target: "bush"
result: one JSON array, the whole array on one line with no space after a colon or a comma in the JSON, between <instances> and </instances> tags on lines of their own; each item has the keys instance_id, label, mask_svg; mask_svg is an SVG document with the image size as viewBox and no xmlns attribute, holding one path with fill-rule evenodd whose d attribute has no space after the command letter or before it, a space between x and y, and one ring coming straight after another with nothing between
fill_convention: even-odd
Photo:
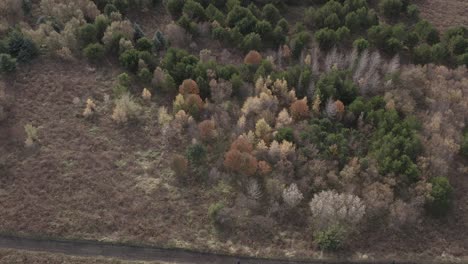
<instances>
[{"instance_id":1,"label":"bush","mask_svg":"<svg viewBox=\"0 0 468 264\"><path fill-rule=\"evenodd\" d=\"M449 55L448 51L445 45L441 43L439 43L432 46L431 51L432 56L431 56L433 61L437 63L442 63L446 61Z\"/></svg>"},{"instance_id":2,"label":"bush","mask_svg":"<svg viewBox=\"0 0 468 264\"><path fill-rule=\"evenodd\" d=\"M279 20L281 17L279 10L272 4L270 3L264 6L262 10L262 17L268 21L272 24L276 24Z\"/></svg>"},{"instance_id":3,"label":"bush","mask_svg":"<svg viewBox=\"0 0 468 264\"><path fill-rule=\"evenodd\" d=\"M350 38L351 33L349 29L348 28L344 26L337 29L336 33L337 37L337 40L340 42L344 42L346 43Z\"/></svg>"},{"instance_id":4,"label":"bush","mask_svg":"<svg viewBox=\"0 0 468 264\"><path fill-rule=\"evenodd\" d=\"M156 32L153 38L153 44L154 48L158 51L165 49L167 46L167 42L164 36L160 31L156 31Z\"/></svg>"},{"instance_id":5,"label":"bush","mask_svg":"<svg viewBox=\"0 0 468 264\"><path fill-rule=\"evenodd\" d=\"M382 0L379 5L379 7L382 13L388 18L394 18L398 17L403 8L403 4L401 0Z\"/></svg>"},{"instance_id":6,"label":"bush","mask_svg":"<svg viewBox=\"0 0 468 264\"><path fill-rule=\"evenodd\" d=\"M87 46L88 44L95 43L97 40L97 29L95 25L93 24L85 24L79 28L79 32L78 34L81 42L83 46Z\"/></svg>"},{"instance_id":7,"label":"bush","mask_svg":"<svg viewBox=\"0 0 468 264\"><path fill-rule=\"evenodd\" d=\"M136 45L136 49L140 51L145 51L152 52L153 46L153 45L152 41L145 37L141 37L143 38L138 39Z\"/></svg>"},{"instance_id":8,"label":"bush","mask_svg":"<svg viewBox=\"0 0 468 264\"><path fill-rule=\"evenodd\" d=\"M89 60L95 62L99 61L100 60L104 57L105 53L105 48L103 45L96 43L92 44L90 44L86 46L86 47L83 51L84 56Z\"/></svg>"},{"instance_id":9,"label":"bush","mask_svg":"<svg viewBox=\"0 0 468 264\"><path fill-rule=\"evenodd\" d=\"M201 21L206 19L206 17L205 10L201 4L193 0L189 0L187 1L186 1L183 7L183 13L189 17L191 19L201 20Z\"/></svg>"},{"instance_id":10,"label":"bush","mask_svg":"<svg viewBox=\"0 0 468 264\"><path fill-rule=\"evenodd\" d=\"M357 87L346 71L333 70L329 73L321 76L321 77L317 83L317 90L319 91L321 98L321 102L325 102L329 99L337 99L341 101L345 104L350 104L356 98L358 91Z\"/></svg>"},{"instance_id":11,"label":"bush","mask_svg":"<svg viewBox=\"0 0 468 264\"><path fill-rule=\"evenodd\" d=\"M303 195L295 183L293 183L288 187L284 189L282 195L283 201L287 204L289 208L293 208L300 204L300 203L303 199Z\"/></svg>"},{"instance_id":12,"label":"bush","mask_svg":"<svg viewBox=\"0 0 468 264\"><path fill-rule=\"evenodd\" d=\"M242 43L242 49L246 52L250 50L261 50L262 46L262 40L259 34L255 33L251 33L247 35L246 35Z\"/></svg>"},{"instance_id":13,"label":"bush","mask_svg":"<svg viewBox=\"0 0 468 264\"><path fill-rule=\"evenodd\" d=\"M307 46L307 45L309 42L311 37L310 36L306 31L302 31L294 36L291 42L292 50L292 54L295 58L299 58L302 52Z\"/></svg>"},{"instance_id":14,"label":"bush","mask_svg":"<svg viewBox=\"0 0 468 264\"><path fill-rule=\"evenodd\" d=\"M207 153L207 152L204 146L198 143L194 144L193 144L188 147L186 153L187 158L190 162L194 164L199 165L205 160Z\"/></svg>"},{"instance_id":15,"label":"bush","mask_svg":"<svg viewBox=\"0 0 468 264\"><path fill-rule=\"evenodd\" d=\"M320 30L315 33L315 38L319 44L321 49L327 50L334 46L336 43L338 38L336 33L333 29L325 28Z\"/></svg>"},{"instance_id":16,"label":"bush","mask_svg":"<svg viewBox=\"0 0 468 264\"><path fill-rule=\"evenodd\" d=\"M250 10L246 8L239 5L236 5L228 14L226 20L227 25L232 28L234 27L238 27L242 34L247 34L253 32L256 24L257 20Z\"/></svg>"},{"instance_id":17,"label":"bush","mask_svg":"<svg viewBox=\"0 0 468 264\"><path fill-rule=\"evenodd\" d=\"M249 153L241 152L237 150L231 150L225 154L224 166L228 169L236 173L239 173L243 175L250 176L255 175L257 168L257 162L256 158Z\"/></svg>"},{"instance_id":18,"label":"bush","mask_svg":"<svg viewBox=\"0 0 468 264\"><path fill-rule=\"evenodd\" d=\"M460 151L462 155L468 158L468 132L465 132L463 138L461 145L461 147Z\"/></svg>"},{"instance_id":19,"label":"bush","mask_svg":"<svg viewBox=\"0 0 468 264\"><path fill-rule=\"evenodd\" d=\"M250 65L257 65L261 64L262 60L262 57L260 53L254 50L252 50L251 49L244 59L244 63Z\"/></svg>"},{"instance_id":20,"label":"bush","mask_svg":"<svg viewBox=\"0 0 468 264\"><path fill-rule=\"evenodd\" d=\"M301 120L305 119L309 117L309 108L307 102L307 97L304 97L304 99L295 101L295 102L291 104L290 109L292 117L296 120Z\"/></svg>"},{"instance_id":21,"label":"bush","mask_svg":"<svg viewBox=\"0 0 468 264\"><path fill-rule=\"evenodd\" d=\"M134 49L131 49L124 52L120 55L119 60L122 66L126 68L127 70L131 72L136 73L138 69L138 64L140 57L139 58L139 53L138 51Z\"/></svg>"},{"instance_id":22,"label":"bush","mask_svg":"<svg viewBox=\"0 0 468 264\"><path fill-rule=\"evenodd\" d=\"M222 202L219 202L211 204L208 210L208 215L210 219L213 224L217 224L218 215L221 210L225 207L223 203Z\"/></svg>"},{"instance_id":23,"label":"bush","mask_svg":"<svg viewBox=\"0 0 468 264\"><path fill-rule=\"evenodd\" d=\"M407 6L406 12L409 18L414 19L418 19L419 17L419 10L416 4L411 4Z\"/></svg>"},{"instance_id":24,"label":"bush","mask_svg":"<svg viewBox=\"0 0 468 264\"><path fill-rule=\"evenodd\" d=\"M113 111L112 118L116 123L122 124L126 123L131 120L136 120L139 116L142 110L141 106L137 104L129 94L124 94L121 98L117 99L115 103L115 107Z\"/></svg>"},{"instance_id":25,"label":"bush","mask_svg":"<svg viewBox=\"0 0 468 264\"><path fill-rule=\"evenodd\" d=\"M453 190L450 184L448 179L445 177L436 177L429 180L432 185L431 196L432 200L427 204L427 208L431 214L438 217L443 216L447 213L450 208L451 204Z\"/></svg>"},{"instance_id":26,"label":"bush","mask_svg":"<svg viewBox=\"0 0 468 264\"><path fill-rule=\"evenodd\" d=\"M225 16L219 9L212 4L211 4L206 8L205 13L206 11L206 15L210 20L211 21L216 21L221 24L224 24L224 20Z\"/></svg>"},{"instance_id":27,"label":"bush","mask_svg":"<svg viewBox=\"0 0 468 264\"><path fill-rule=\"evenodd\" d=\"M21 32L17 31L13 31L7 38L8 48L8 53L12 56L16 58L18 62L27 62L31 60L36 57L40 53L35 43L30 39L25 37Z\"/></svg>"},{"instance_id":28,"label":"bush","mask_svg":"<svg viewBox=\"0 0 468 264\"><path fill-rule=\"evenodd\" d=\"M173 158L171 162L171 169L174 171L175 175L179 181L183 181L187 176L188 172L188 162L186 158L184 156L176 154Z\"/></svg>"},{"instance_id":29,"label":"bush","mask_svg":"<svg viewBox=\"0 0 468 264\"><path fill-rule=\"evenodd\" d=\"M289 127L281 127L283 128L279 128L275 136L275 140L281 143L284 139L285 140L289 142L294 142L294 136L293 129Z\"/></svg>"},{"instance_id":30,"label":"bush","mask_svg":"<svg viewBox=\"0 0 468 264\"><path fill-rule=\"evenodd\" d=\"M426 20L421 20L415 25L414 29L415 33L419 36L419 39L425 41L430 45L437 44L440 40L439 33L435 27L429 22Z\"/></svg>"},{"instance_id":31,"label":"bush","mask_svg":"<svg viewBox=\"0 0 468 264\"><path fill-rule=\"evenodd\" d=\"M371 110L368 114L368 118L377 129L374 133L370 149L378 162L380 173L384 174L393 173L406 176L405 182L410 183L418 182L420 172L415 163L416 157L420 153L422 146L417 131L419 124L415 119L411 118L402 119L396 110L386 110L382 105L380 110ZM376 107L368 106L366 108L374 108Z\"/></svg>"},{"instance_id":32,"label":"bush","mask_svg":"<svg viewBox=\"0 0 468 264\"><path fill-rule=\"evenodd\" d=\"M168 11L171 15L173 17L178 17L181 15L184 5L185 0L168 0L166 3L166 7Z\"/></svg>"},{"instance_id":33,"label":"bush","mask_svg":"<svg viewBox=\"0 0 468 264\"><path fill-rule=\"evenodd\" d=\"M104 15L100 15L95 19L94 23L96 30L96 38L99 40L101 40L104 35L104 33L109 25L110 24L110 20L105 16Z\"/></svg>"},{"instance_id":34,"label":"bush","mask_svg":"<svg viewBox=\"0 0 468 264\"><path fill-rule=\"evenodd\" d=\"M320 248L320 249L329 251L333 251L337 250L341 248L345 239L345 230L341 227L339 225L335 225L330 227L325 230L317 232L315 236L315 241Z\"/></svg>"},{"instance_id":35,"label":"bush","mask_svg":"<svg viewBox=\"0 0 468 264\"><path fill-rule=\"evenodd\" d=\"M146 84L149 84L151 81L153 76L152 75L148 68L145 67L145 68L140 69L138 72L138 77L140 81Z\"/></svg>"},{"instance_id":36,"label":"bush","mask_svg":"<svg viewBox=\"0 0 468 264\"><path fill-rule=\"evenodd\" d=\"M179 87L179 93L183 95L188 94L199 94L200 92L199 86L198 85L194 80L190 79L185 79Z\"/></svg>"},{"instance_id":37,"label":"bush","mask_svg":"<svg viewBox=\"0 0 468 264\"><path fill-rule=\"evenodd\" d=\"M255 32L259 34L263 39L271 39L273 33L273 29L271 23L265 20L259 20L256 25Z\"/></svg>"},{"instance_id":38,"label":"bush","mask_svg":"<svg viewBox=\"0 0 468 264\"><path fill-rule=\"evenodd\" d=\"M11 55L7 54L0 54L0 73L7 73L12 72L16 70L16 59L12 58Z\"/></svg>"},{"instance_id":39,"label":"bush","mask_svg":"<svg viewBox=\"0 0 468 264\"><path fill-rule=\"evenodd\" d=\"M358 38L360 39L356 39L353 43L353 47L360 53L369 48L369 43L366 39L362 38Z\"/></svg>"},{"instance_id":40,"label":"bush","mask_svg":"<svg viewBox=\"0 0 468 264\"><path fill-rule=\"evenodd\" d=\"M423 65L428 63L431 62L432 58L432 53L431 46L425 43L422 44L414 48L413 53L413 55L414 63L419 64L423 64Z\"/></svg>"},{"instance_id":41,"label":"bush","mask_svg":"<svg viewBox=\"0 0 468 264\"><path fill-rule=\"evenodd\" d=\"M340 194L334 191L322 191L321 193L315 194L309 205L313 216L313 223L316 229L317 230L322 231L337 225L345 227L352 227L361 221L365 213L366 207L359 197L349 194L344 193Z\"/></svg>"}]
</instances>

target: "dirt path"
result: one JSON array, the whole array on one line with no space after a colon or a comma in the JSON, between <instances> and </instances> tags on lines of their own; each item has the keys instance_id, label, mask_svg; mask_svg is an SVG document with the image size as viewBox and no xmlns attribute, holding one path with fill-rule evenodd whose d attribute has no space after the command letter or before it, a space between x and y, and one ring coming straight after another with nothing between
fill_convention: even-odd
<instances>
[{"instance_id":1,"label":"dirt path","mask_svg":"<svg viewBox=\"0 0 468 264\"><path fill-rule=\"evenodd\" d=\"M365 263L375 263L388 264L393 263L404 264L417 263L415 262L393 262L393 260L385 261L368 261L364 262L342 261L325 261L321 260L313 261L302 261L248 258L206 253L196 252L178 249L166 249L150 247L122 245L91 241L71 241L49 240L16 237L10 236L0 236L0 248L11 249L46 252L51 253L58 253L77 256L94 257L109 257L127 260L146 261L155 261L172 262L180 264L236 264L238 260L243 264L335 264L343 264L352 263L356 264Z\"/></svg>"}]
</instances>

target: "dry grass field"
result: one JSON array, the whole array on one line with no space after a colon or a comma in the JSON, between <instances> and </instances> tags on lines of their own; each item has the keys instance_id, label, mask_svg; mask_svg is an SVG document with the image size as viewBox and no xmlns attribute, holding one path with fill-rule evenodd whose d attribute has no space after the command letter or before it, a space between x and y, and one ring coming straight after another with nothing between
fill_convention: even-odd
<instances>
[{"instance_id":1,"label":"dry grass field","mask_svg":"<svg viewBox=\"0 0 468 264\"><path fill-rule=\"evenodd\" d=\"M439 30L443 31L450 27L457 26L468 26L468 1L464 0L418 0L414 2L419 6L421 12L421 16L426 19L432 22Z\"/></svg>"}]
</instances>

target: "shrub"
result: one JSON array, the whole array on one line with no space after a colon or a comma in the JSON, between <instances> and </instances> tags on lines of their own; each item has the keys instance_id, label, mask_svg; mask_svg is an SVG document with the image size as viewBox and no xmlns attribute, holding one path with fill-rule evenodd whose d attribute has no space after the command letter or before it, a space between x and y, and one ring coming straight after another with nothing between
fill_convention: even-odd
<instances>
[{"instance_id":1,"label":"shrub","mask_svg":"<svg viewBox=\"0 0 468 264\"><path fill-rule=\"evenodd\" d=\"M158 51L162 50L167 47L167 42L164 36L160 31L156 31L156 32L153 38L153 44L154 48Z\"/></svg>"},{"instance_id":2,"label":"shrub","mask_svg":"<svg viewBox=\"0 0 468 264\"><path fill-rule=\"evenodd\" d=\"M303 199L304 198L303 195L294 182L293 184L283 190L282 197L284 202L286 203L288 207L293 208L300 204L300 203Z\"/></svg>"},{"instance_id":3,"label":"shrub","mask_svg":"<svg viewBox=\"0 0 468 264\"><path fill-rule=\"evenodd\" d=\"M432 189L430 195L432 199L427 205L427 208L431 214L438 217L442 216L446 214L450 208L451 204L453 190L450 184L448 179L445 177L435 177L429 180L432 185Z\"/></svg>"},{"instance_id":4,"label":"shrub","mask_svg":"<svg viewBox=\"0 0 468 264\"><path fill-rule=\"evenodd\" d=\"M140 114L142 109L140 105L137 104L129 94L125 94L115 101L115 107L113 111L112 118L116 123L123 124L128 122L128 121L137 119Z\"/></svg>"},{"instance_id":5,"label":"shrub","mask_svg":"<svg viewBox=\"0 0 468 264\"><path fill-rule=\"evenodd\" d=\"M215 123L213 120L205 120L198 124L198 129L200 137L201 140L205 142L210 142L216 138L217 134Z\"/></svg>"},{"instance_id":6,"label":"shrub","mask_svg":"<svg viewBox=\"0 0 468 264\"><path fill-rule=\"evenodd\" d=\"M289 127L282 127L281 129L280 127L276 133L275 138L276 141L281 142L285 140L286 141L290 142L294 142L294 136L293 129Z\"/></svg>"},{"instance_id":7,"label":"shrub","mask_svg":"<svg viewBox=\"0 0 468 264\"><path fill-rule=\"evenodd\" d=\"M468 157L468 132L465 132L462 140L461 147L460 151L462 152L460 153L466 157Z\"/></svg>"},{"instance_id":8,"label":"shrub","mask_svg":"<svg viewBox=\"0 0 468 264\"><path fill-rule=\"evenodd\" d=\"M337 35L335 31L331 29L327 28L323 28L325 29L321 29L315 33L315 38L319 44L321 48L326 50L329 49L335 45L337 41Z\"/></svg>"},{"instance_id":9,"label":"shrub","mask_svg":"<svg viewBox=\"0 0 468 264\"><path fill-rule=\"evenodd\" d=\"M255 135L259 138L264 139L262 140L267 140L269 136L272 129L271 128L264 118L262 118L256 122L255 129Z\"/></svg>"},{"instance_id":10,"label":"shrub","mask_svg":"<svg viewBox=\"0 0 468 264\"><path fill-rule=\"evenodd\" d=\"M96 30L96 36L98 40L101 40L104 35L104 31L105 32L107 27L108 27L110 23L110 19L103 15L98 15L100 16L97 16L94 22L94 23Z\"/></svg>"},{"instance_id":11,"label":"shrub","mask_svg":"<svg viewBox=\"0 0 468 264\"><path fill-rule=\"evenodd\" d=\"M92 44L89 44L83 51L84 56L89 60L94 62L98 62L99 61L104 57L105 53L105 48L103 45L96 43Z\"/></svg>"},{"instance_id":12,"label":"shrub","mask_svg":"<svg viewBox=\"0 0 468 264\"><path fill-rule=\"evenodd\" d=\"M425 41L430 45L437 44L440 40L438 31L431 23L426 20L421 20L414 26L414 30L418 35L420 39L421 40Z\"/></svg>"},{"instance_id":13,"label":"shrub","mask_svg":"<svg viewBox=\"0 0 468 264\"><path fill-rule=\"evenodd\" d=\"M353 43L353 47L360 53L369 48L369 43L366 39L362 38L358 38L360 39L356 39Z\"/></svg>"},{"instance_id":14,"label":"shrub","mask_svg":"<svg viewBox=\"0 0 468 264\"><path fill-rule=\"evenodd\" d=\"M418 123L412 118L401 119L398 112L394 110L380 109L376 111L371 111L368 117L377 129L374 134L371 145L371 150L375 156L379 166L379 170L381 174L393 173L406 176L406 182L417 182L420 173L415 163L416 158L421 149L421 143L417 133Z\"/></svg>"},{"instance_id":15,"label":"shrub","mask_svg":"<svg viewBox=\"0 0 468 264\"><path fill-rule=\"evenodd\" d=\"M38 129L31 124L26 124L24 127L25 132L26 134L26 138L25 143L26 147L31 147L35 144L34 143L38 141Z\"/></svg>"},{"instance_id":16,"label":"shrub","mask_svg":"<svg viewBox=\"0 0 468 264\"><path fill-rule=\"evenodd\" d=\"M186 155L188 160L192 163L198 165L200 165L202 161L204 161L206 157L207 153L207 152L204 146L198 143L196 143L191 145L187 148Z\"/></svg>"},{"instance_id":17,"label":"shrub","mask_svg":"<svg viewBox=\"0 0 468 264\"><path fill-rule=\"evenodd\" d=\"M411 4L407 6L406 12L409 18L410 17L412 19L418 19L419 17L419 10L416 4Z\"/></svg>"},{"instance_id":18,"label":"shrub","mask_svg":"<svg viewBox=\"0 0 468 264\"><path fill-rule=\"evenodd\" d=\"M324 26L328 28L336 30L339 26L340 26L341 22L337 14L335 13L331 13L324 21Z\"/></svg>"},{"instance_id":19,"label":"shrub","mask_svg":"<svg viewBox=\"0 0 468 264\"><path fill-rule=\"evenodd\" d=\"M125 14L129 6L129 1L127 0L113 0L113 2L116 7L119 11L120 13Z\"/></svg>"},{"instance_id":20,"label":"shrub","mask_svg":"<svg viewBox=\"0 0 468 264\"><path fill-rule=\"evenodd\" d=\"M134 73L137 72L138 68L139 59L139 53L138 51L134 49L131 49L124 52L120 55L119 60L122 66L126 68L129 71Z\"/></svg>"},{"instance_id":21,"label":"shrub","mask_svg":"<svg viewBox=\"0 0 468 264\"><path fill-rule=\"evenodd\" d=\"M147 67L144 67L138 71L138 77L140 81L146 84L147 84L151 83L152 77L153 77L151 73Z\"/></svg>"},{"instance_id":22,"label":"shrub","mask_svg":"<svg viewBox=\"0 0 468 264\"><path fill-rule=\"evenodd\" d=\"M252 50L245 56L244 61L244 63L250 65L257 65L261 64L262 60L262 55L258 52L254 50Z\"/></svg>"},{"instance_id":23,"label":"shrub","mask_svg":"<svg viewBox=\"0 0 468 264\"><path fill-rule=\"evenodd\" d=\"M324 250L333 251L337 250L341 248L345 239L345 231L342 227L338 225L335 225L330 227L325 230L317 232L315 236L315 241L320 248L320 249Z\"/></svg>"},{"instance_id":24,"label":"shrub","mask_svg":"<svg viewBox=\"0 0 468 264\"><path fill-rule=\"evenodd\" d=\"M146 88L144 88L141 95L143 99L143 100L148 101L150 101L152 97L152 95L150 91Z\"/></svg>"},{"instance_id":25,"label":"shrub","mask_svg":"<svg viewBox=\"0 0 468 264\"><path fill-rule=\"evenodd\" d=\"M181 15L184 5L185 0L167 0L166 5L166 7L168 11L171 15L173 17L177 17Z\"/></svg>"},{"instance_id":26,"label":"shrub","mask_svg":"<svg viewBox=\"0 0 468 264\"><path fill-rule=\"evenodd\" d=\"M302 52L307 46L307 45L310 40L310 36L308 32L302 31L294 36L291 42L292 50L292 54L295 58L299 58Z\"/></svg>"},{"instance_id":27,"label":"shrub","mask_svg":"<svg viewBox=\"0 0 468 264\"><path fill-rule=\"evenodd\" d=\"M350 104L356 98L358 89L356 85L352 80L346 71L333 70L329 73L321 76L321 77L317 83L317 90L320 94L322 102L326 102L329 99L338 99L345 104Z\"/></svg>"},{"instance_id":28,"label":"shrub","mask_svg":"<svg viewBox=\"0 0 468 264\"><path fill-rule=\"evenodd\" d=\"M341 27L336 30L337 39L340 42L347 42L350 38L351 33L349 29L346 27Z\"/></svg>"},{"instance_id":29,"label":"shrub","mask_svg":"<svg viewBox=\"0 0 468 264\"><path fill-rule=\"evenodd\" d=\"M437 63L441 63L447 60L447 59L449 55L448 51L444 44L440 43L433 45L431 49L431 54L432 60L433 60Z\"/></svg>"},{"instance_id":30,"label":"shrub","mask_svg":"<svg viewBox=\"0 0 468 264\"><path fill-rule=\"evenodd\" d=\"M403 4L401 0L383 0L379 3L379 7L382 13L388 18L394 18L398 17L403 8Z\"/></svg>"},{"instance_id":31,"label":"shrub","mask_svg":"<svg viewBox=\"0 0 468 264\"><path fill-rule=\"evenodd\" d=\"M231 150L226 153L224 162L224 166L228 169L234 172L242 174L248 176L254 175L257 169L257 161L255 157L248 153L237 151L239 150Z\"/></svg>"},{"instance_id":32,"label":"shrub","mask_svg":"<svg viewBox=\"0 0 468 264\"><path fill-rule=\"evenodd\" d=\"M252 50L261 50L262 46L262 40L259 34L255 33L251 33L247 35L246 35L243 40L242 45L241 45L243 50L247 52L247 51Z\"/></svg>"},{"instance_id":33,"label":"shrub","mask_svg":"<svg viewBox=\"0 0 468 264\"><path fill-rule=\"evenodd\" d=\"M136 49L140 51L145 51L152 52L153 46L153 45L152 41L145 37L141 37L143 38L138 39L136 45Z\"/></svg>"},{"instance_id":34,"label":"shrub","mask_svg":"<svg viewBox=\"0 0 468 264\"><path fill-rule=\"evenodd\" d=\"M210 21L216 21L221 24L224 24L224 19L225 15L215 6L213 4L209 4L205 11L207 17L208 17Z\"/></svg>"},{"instance_id":35,"label":"shrub","mask_svg":"<svg viewBox=\"0 0 468 264\"><path fill-rule=\"evenodd\" d=\"M182 181L187 176L188 172L188 162L186 158L184 156L176 154L172 159L171 164L171 168L174 172L176 177L180 180Z\"/></svg>"},{"instance_id":36,"label":"shrub","mask_svg":"<svg viewBox=\"0 0 468 264\"><path fill-rule=\"evenodd\" d=\"M431 46L425 43L422 44L414 48L413 53L413 58L415 63L418 64L423 64L423 65L428 63L431 62L432 58L432 55Z\"/></svg>"},{"instance_id":37,"label":"shrub","mask_svg":"<svg viewBox=\"0 0 468 264\"><path fill-rule=\"evenodd\" d=\"M110 3L106 4L103 11L104 11L104 14L108 15L106 16L111 16L112 13L120 13L116 6L113 4Z\"/></svg>"},{"instance_id":38,"label":"shrub","mask_svg":"<svg viewBox=\"0 0 468 264\"><path fill-rule=\"evenodd\" d=\"M279 11L273 4L269 3L264 6L262 10L262 14L263 18L273 24L276 24L281 17Z\"/></svg>"},{"instance_id":39,"label":"shrub","mask_svg":"<svg viewBox=\"0 0 468 264\"><path fill-rule=\"evenodd\" d=\"M35 43L30 39L25 37L21 32L17 31L12 31L14 32L10 33L7 39L8 47L8 53L12 56L16 58L18 62L27 62L39 55L39 51Z\"/></svg>"},{"instance_id":40,"label":"shrub","mask_svg":"<svg viewBox=\"0 0 468 264\"><path fill-rule=\"evenodd\" d=\"M198 85L194 80L190 79L187 79L183 81L183 82L179 87L179 93L184 95L187 94L199 94L200 92Z\"/></svg>"},{"instance_id":41,"label":"shrub","mask_svg":"<svg viewBox=\"0 0 468 264\"><path fill-rule=\"evenodd\" d=\"M0 73L7 73L12 72L16 70L16 59L12 58L9 54L0 54Z\"/></svg>"},{"instance_id":42,"label":"shrub","mask_svg":"<svg viewBox=\"0 0 468 264\"><path fill-rule=\"evenodd\" d=\"M218 215L221 210L225 207L223 203L222 202L219 202L211 204L208 210L208 215L210 219L213 224L218 224Z\"/></svg>"},{"instance_id":43,"label":"shrub","mask_svg":"<svg viewBox=\"0 0 468 264\"><path fill-rule=\"evenodd\" d=\"M96 110L96 105L92 99L90 98L88 98L86 104L86 106L84 110L82 115L86 118L90 118L95 114Z\"/></svg>"},{"instance_id":44,"label":"shrub","mask_svg":"<svg viewBox=\"0 0 468 264\"><path fill-rule=\"evenodd\" d=\"M359 222L364 217L366 207L359 197L349 194L344 193L340 194L333 191L322 191L321 193L315 194L309 205L312 212L314 225L317 230L324 230L335 225L339 225L351 227Z\"/></svg>"},{"instance_id":45,"label":"shrub","mask_svg":"<svg viewBox=\"0 0 468 264\"><path fill-rule=\"evenodd\" d=\"M87 46L88 44L95 43L97 40L97 29L95 25L93 24L85 24L79 28L79 34L78 32L79 38L83 46Z\"/></svg>"},{"instance_id":46,"label":"shrub","mask_svg":"<svg viewBox=\"0 0 468 264\"><path fill-rule=\"evenodd\" d=\"M197 24L191 20L190 19L187 15L184 14L177 20L177 24L187 32L193 35L197 35Z\"/></svg>"},{"instance_id":47,"label":"shrub","mask_svg":"<svg viewBox=\"0 0 468 264\"><path fill-rule=\"evenodd\" d=\"M201 4L193 0L190 0L186 1L183 7L183 13L189 17L191 19L202 20L206 19L206 17L205 10Z\"/></svg>"},{"instance_id":48,"label":"shrub","mask_svg":"<svg viewBox=\"0 0 468 264\"><path fill-rule=\"evenodd\" d=\"M292 117L296 120L301 120L305 119L309 117L309 107L307 103L307 97L305 97L301 100L298 100L293 103L290 107L290 109Z\"/></svg>"},{"instance_id":49,"label":"shrub","mask_svg":"<svg viewBox=\"0 0 468 264\"><path fill-rule=\"evenodd\" d=\"M467 53L460 55L457 57L457 61L458 65L464 65L468 67L468 51Z\"/></svg>"},{"instance_id":50,"label":"shrub","mask_svg":"<svg viewBox=\"0 0 468 264\"><path fill-rule=\"evenodd\" d=\"M271 39L273 31L273 29L270 23L271 22L269 22L265 20L261 20L259 21L258 21L255 28L255 32L259 34L262 38L262 39L266 40Z\"/></svg>"}]
</instances>

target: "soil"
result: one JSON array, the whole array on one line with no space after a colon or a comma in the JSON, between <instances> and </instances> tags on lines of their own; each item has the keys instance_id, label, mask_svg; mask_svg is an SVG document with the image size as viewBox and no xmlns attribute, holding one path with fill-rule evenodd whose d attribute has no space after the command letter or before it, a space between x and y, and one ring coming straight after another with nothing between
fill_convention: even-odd
<instances>
[{"instance_id":1,"label":"soil","mask_svg":"<svg viewBox=\"0 0 468 264\"><path fill-rule=\"evenodd\" d=\"M70 264L168 264L170 263L156 262L141 262L127 261L107 258L99 257L79 257L61 254L44 252L35 252L19 250L7 249L0 249L0 264L61 264L65 263Z\"/></svg>"}]
</instances>

